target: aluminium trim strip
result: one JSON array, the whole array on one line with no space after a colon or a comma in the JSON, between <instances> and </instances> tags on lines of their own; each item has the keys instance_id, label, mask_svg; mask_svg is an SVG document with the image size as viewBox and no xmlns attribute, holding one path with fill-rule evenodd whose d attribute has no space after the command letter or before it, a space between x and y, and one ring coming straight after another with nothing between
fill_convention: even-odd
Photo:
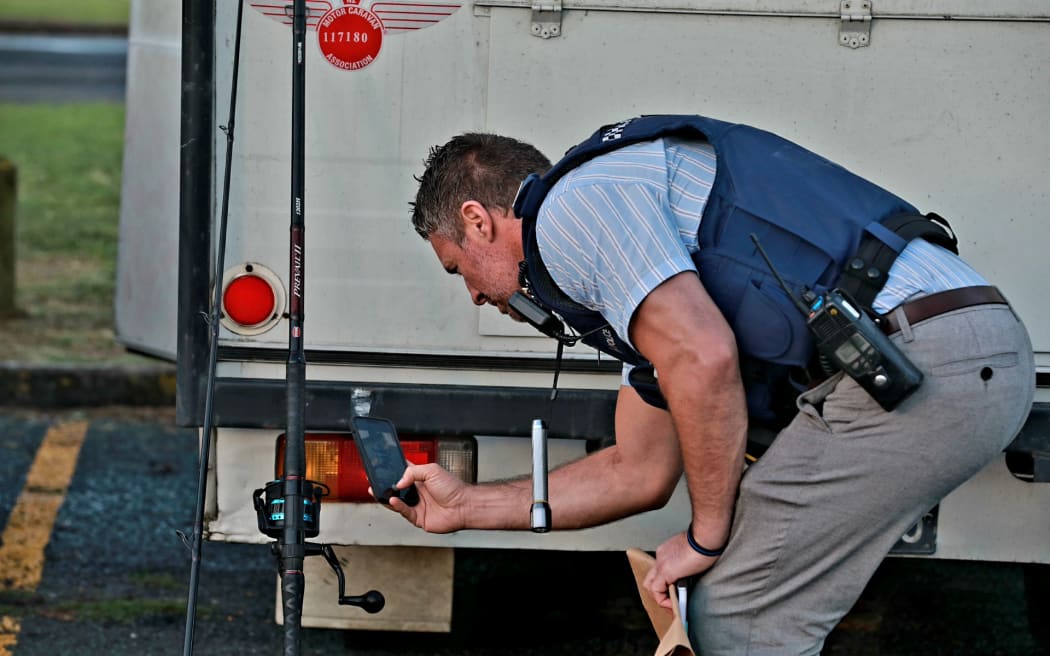
<instances>
[{"instance_id":1,"label":"aluminium trim strip","mask_svg":"<svg viewBox=\"0 0 1050 656\"><path fill-rule=\"evenodd\" d=\"M626 12L641 13L664 13L777 18L812 18L841 20L841 13L837 3L820 3L828 9L809 8L815 3L784 3L780 6L767 2L736 3L736 8L723 2L673 0L669 2L661 0L563 0L561 10ZM1050 7L1027 9L1021 6L1011 11L1003 9L999 3L988 3L994 8L986 13L965 8L957 11L928 12L903 10L895 11L880 11L880 6L885 7L887 0L882 0L873 6L872 19L953 21L1026 22L1050 22ZM479 0L474 4L479 7L533 9L532 0Z\"/></svg>"}]
</instances>

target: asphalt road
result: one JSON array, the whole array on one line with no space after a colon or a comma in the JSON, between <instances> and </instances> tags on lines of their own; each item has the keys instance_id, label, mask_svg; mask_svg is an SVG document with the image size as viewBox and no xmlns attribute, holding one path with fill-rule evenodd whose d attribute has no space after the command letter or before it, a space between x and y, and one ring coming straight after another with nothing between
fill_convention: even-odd
<instances>
[{"instance_id":1,"label":"asphalt road","mask_svg":"<svg viewBox=\"0 0 1050 656\"><path fill-rule=\"evenodd\" d=\"M127 44L126 38L106 36L93 36L18 34L0 34L0 102L34 103L45 102L122 101L124 97Z\"/></svg>"},{"instance_id":2,"label":"asphalt road","mask_svg":"<svg viewBox=\"0 0 1050 656\"><path fill-rule=\"evenodd\" d=\"M5 589L0 576L0 616L17 617L20 627L12 653L16 656L110 654L114 656L181 653L190 555L175 531L191 531L197 477L194 433L173 429L168 413L146 419L97 415L90 419L73 476L45 550L46 562L38 587L30 591ZM463 552L457 562L456 627L449 635L373 633L310 629L303 631L303 654L355 653L369 656L443 654L465 656L488 654L646 654L656 646L635 597L623 595L631 582L624 557L618 553L599 556ZM206 543L204 550L194 653L240 655L281 653L284 635L274 621L275 567L266 546ZM0 415L0 523L7 523L35 454L49 428L60 420L52 416ZM585 603L576 603L566 592L584 595ZM622 576L608 576L610 563Z\"/></svg>"},{"instance_id":3,"label":"asphalt road","mask_svg":"<svg viewBox=\"0 0 1050 656\"><path fill-rule=\"evenodd\" d=\"M129 416L127 412L98 411L78 418L88 421L75 469L47 541L42 575L34 590L14 590L0 577L0 617L14 618L19 626L9 653L19 656L179 654L182 649L190 554L175 532L191 530L196 486L196 450L193 432L173 428L172 412L165 410ZM626 561L621 554L462 551L457 554L452 634L419 634L305 629L302 654L493 656L569 655L649 656L656 644L634 591ZM1027 626L1022 566L894 558L885 563L854 610L828 640L825 655L1021 655L1041 653ZM274 621L275 568L265 545L205 544L194 653L240 655L282 653L283 635ZM78 417L0 412L0 525L7 525L38 449L50 428Z\"/></svg>"}]
</instances>

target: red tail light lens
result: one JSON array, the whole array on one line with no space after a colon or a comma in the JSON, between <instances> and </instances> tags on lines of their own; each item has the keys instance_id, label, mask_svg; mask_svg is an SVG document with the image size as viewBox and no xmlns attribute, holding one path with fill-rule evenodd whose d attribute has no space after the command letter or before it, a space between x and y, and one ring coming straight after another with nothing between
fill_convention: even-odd
<instances>
[{"instance_id":1,"label":"red tail light lens","mask_svg":"<svg viewBox=\"0 0 1050 656\"><path fill-rule=\"evenodd\" d=\"M369 485L363 463L351 436L347 434L307 434L305 438L306 454L306 479L327 485L332 492L324 501L373 502L374 498L368 492ZM467 482L474 482L476 478L476 442L469 438L417 438L401 439L401 446L407 460L414 464L425 464L437 462L454 474ZM275 472L278 479L283 475L286 435L282 434L277 440Z\"/></svg>"},{"instance_id":2,"label":"red tail light lens","mask_svg":"<svg viewBox=\"0 0 1050 656\"><path fill-rule=\"evenodd\" d=\"M285 307L285 291L280 279L273 271L261 264L254 262L242 262L225 271L222 278L222 325L237 335L252 336L261 334L271 329L281 321Z\"/></svg>"},{"instance_id":3,"label":"red tail light lens","mask_svg":"<svg viewBox=\"0 0 1050 656\"><path fill-rule=\"evenodd\" d=\"M223 295L224 313L233 321L243 326L252 327L258 326L272 318L276 309L276 296L274 290L267 281L256 275L248 274L237 277L226 286Z\"/></svg>"}]
</instances>

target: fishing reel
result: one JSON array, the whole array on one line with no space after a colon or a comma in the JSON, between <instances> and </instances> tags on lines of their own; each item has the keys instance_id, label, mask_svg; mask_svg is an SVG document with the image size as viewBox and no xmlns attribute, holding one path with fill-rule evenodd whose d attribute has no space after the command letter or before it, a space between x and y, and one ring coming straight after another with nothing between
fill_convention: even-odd
<instances>
[{"instance_id":1,"label":"fishing reel","mask_svg":"<svg viewBox=\"0 0 1050 656\"><path fill-rule=\"evenodd\" d=\"M276 540L281 537L285 528L286 509L285 504L285 482L281 480L274 480L253 492L253 504L257 513L258 527L262 533ZM304 506L303 526L305 538L315 537L319 534L321 499L330 494L329 486L313 481L305 481L299 480L299 484Z\"/></svg>"},{"instance_id":2,"label":"fishing reel","mask_svg":"<svg viewBox=\"0 0 1050 656\"><path fill-rule=\"evenodd\" d=\"M253 505L256 511L259 531L276 540L280 540L285 527L287 512L285 496L286 492L285 480L274 480L253 492ZM385 599L381 592L371 590L362 595L345 595L345 575L331 545L305 542L304 556L322 555L337 576L339 605L356 605L372 615L385 607ZM329 486L313 481L298 480L290 482L299 486L298 492L303 500L303 531L306 538L316 537L320 530L320 511L322 498L330 494ZM273 542L270 549L277 558L281 558L281 547L279 542Z\"/></svg>"}]
</instances>

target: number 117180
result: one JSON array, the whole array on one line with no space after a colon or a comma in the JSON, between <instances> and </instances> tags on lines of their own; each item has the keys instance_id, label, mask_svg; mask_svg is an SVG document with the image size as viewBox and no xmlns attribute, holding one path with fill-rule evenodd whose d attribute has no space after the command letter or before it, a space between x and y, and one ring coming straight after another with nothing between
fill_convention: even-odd
<instances>
[{"instance_id":1,"label":"number 117180","mask_svg":"<svg viewBox=\"0 0 1050 656\"><path fill-rule=\"evenodd\" d=\"M366 32L348 31L324 31L321 35L323 43L367 43L370 35Z\"/></svg>"}]
</instances>

